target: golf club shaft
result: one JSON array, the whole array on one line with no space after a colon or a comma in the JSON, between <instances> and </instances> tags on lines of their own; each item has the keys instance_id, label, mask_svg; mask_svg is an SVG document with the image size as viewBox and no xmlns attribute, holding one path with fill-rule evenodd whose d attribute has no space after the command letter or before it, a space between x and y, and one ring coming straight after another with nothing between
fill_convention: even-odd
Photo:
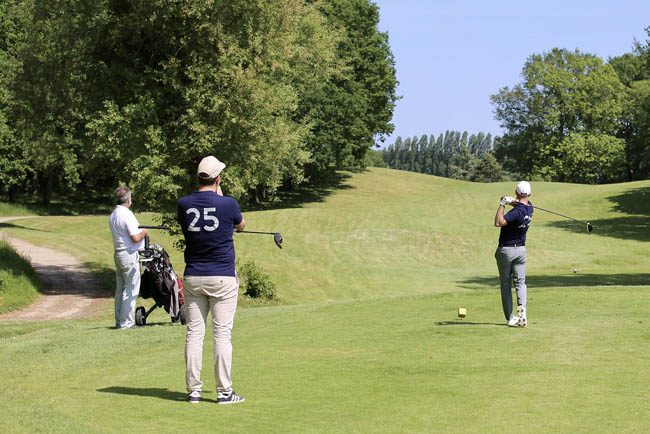
<instances>
[{"instance_id":1,"label":"golf club shaft","mask_svg":"<svg viewBox=\"0 0 650 434\"><path fill-rule=\"evenodd\" d=\"M247 233L262 234L275 235L275 233L273 232L266 232L248 231L236 231L236 233Z\"/></svg>"},{"instance_id":2,"label":"golf club shaft","mask_svg":"<svg viewBox=\"0 0 650 434\"><path fill-rule=\"evenodd\" d=\"M537 206L531 205L534 209L536 209L560 216L565 218L570 219L583 224L589 224L589 223L564 215L563 215L559 213L548 210Z\"/></svg>"}]
</instances>

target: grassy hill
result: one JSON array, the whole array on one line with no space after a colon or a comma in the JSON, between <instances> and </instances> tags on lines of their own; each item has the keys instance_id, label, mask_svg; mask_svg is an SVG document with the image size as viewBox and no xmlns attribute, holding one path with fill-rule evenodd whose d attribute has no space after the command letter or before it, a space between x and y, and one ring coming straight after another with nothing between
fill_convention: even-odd
<instances>
[{"instance_id":1,"label":"grassy hill","mask_svg":"<svg viewBox=\"0 0 650 434\"><path fill-rule=\"evenodd\" d=\"M339 187L313 201L285 208L244 213L250 230L283 232L284 250L277 249L270 236L240 234L235 237L237 256L242 261L252 260L269 272L278 286L279 297L285 303L322 302L491 289L497 286L497 272L493 257L500 231L492 225L500 195L514 193L514 183L476 184L386 169L373 169L361 174L346 174ZM592 223L596 230L588 235L585 226L541 211L535 211L528 239L528 272L532 287L638 283L644 280L650 263L644 244L650 240L650 204L643 199L650 190L650 182L594 186L533 182L533 204ZM111 280L113 264L107 216L47 217L5 224L5 230L18 237L62 248L89 262ZM166 246L178 271L183 269L182 253L172 248L173 241L162 230L152 234L152 240ZM154 216L138 214L141 223L154 223Z\"/></svg>"},{"instance_id":2,"label":"grassy hill","mask_svg":"<svg viewBox=\"0 0 650 434\"><path fill-rule=\"evenodd\" d=\"M153 326L126 332L111 331L111 310L100 320L35 323L0 323L0 399L6 403L0 429L4 432L113 432L127 425L146 432L385 432L502 432L515 429L530 432L643 432L650 423L650 405L646 399L650 381L644 374L650 359L647 313L650 309L650 261L647 254L650 182L595 186L532 182L534 204L593 223L593 234L581 225L536 210L528 239L529 329L504 328L494 260L498 231L492 224L500 195L512 193L516 183L476 184L384 169L372 169L363 173L345 173L337 188L323 189L306 201L262 211L244 212L250 230L282 231L286 243L280 251L269 236L237 234L236 250L241 261L253 260L270 273L277 285L282 305L240 310L235 320L233 372L235 387L248 401L238 406L214 406L211 339L207 336L203 374L205 402L193 407L184 402L184 330L159 311L152 317ZM110 282L113 268L107 216L73 216L11 221L1 227L12 235L73 252ZM176 269L182 271L182 254L171 248L172 240L161 232L153 239L170 249ZM456 319L456 308L467 307L468 318ZM139 215L141 223L153 222L153 215Z\"/></svg>"}]
</instances>

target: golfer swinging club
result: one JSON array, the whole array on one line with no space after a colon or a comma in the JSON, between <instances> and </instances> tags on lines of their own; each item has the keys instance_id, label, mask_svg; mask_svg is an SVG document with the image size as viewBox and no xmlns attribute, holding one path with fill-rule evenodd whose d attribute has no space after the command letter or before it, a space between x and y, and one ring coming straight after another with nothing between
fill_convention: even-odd
<instances>
[{"instance_id":1,"label":"golfer swinging club","mask_svg":"<svg viewBox=\"0 0 650 434\"><path fill-rule=\"evenodd\" d=\"M516 199L509 196L502 197L495 216L494 225L501 228L498 247L495 253L500 279L501 297L503 310L508 326L527 327L527 316L526 312L527 300L527 289L525 281L526 253L526 234L532 220L533 210L532 204L528 199L531 193L531 187L528 182L523 181L516 185L515 193ZM511 275L515 285L517 301L517 316L513 315L513 304L511 286ZM504 215L505 205L512 205L514 208Z\"/></svg>"}]
</instances>

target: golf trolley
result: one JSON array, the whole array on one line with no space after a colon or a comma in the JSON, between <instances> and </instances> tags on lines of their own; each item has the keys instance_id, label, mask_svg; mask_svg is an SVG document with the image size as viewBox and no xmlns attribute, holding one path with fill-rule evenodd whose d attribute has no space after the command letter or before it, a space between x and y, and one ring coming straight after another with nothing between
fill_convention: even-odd
<instances>
[{"instance_id":1,"label":"golf trolley","mask_svg":"<svg viewBox=\"0 0 650 434\"><path fill-rule=\"evenodd\" d=\"M145 326L147 317L158 307L163 307L170 316L172 322L179 322L186 325L184 300L182 288L182 282L173 269L169 256L165 249L160 244L150 244L149 236L145 236L145 248L140 251L140 262L145 266L141 277L140 295L144 299L153 298L155 303L148 311L142 305L135 310L135 320L137 326ZM139 228L152 229L170 229L165 226L139 226Z\"/></svg>"}]
</instances>

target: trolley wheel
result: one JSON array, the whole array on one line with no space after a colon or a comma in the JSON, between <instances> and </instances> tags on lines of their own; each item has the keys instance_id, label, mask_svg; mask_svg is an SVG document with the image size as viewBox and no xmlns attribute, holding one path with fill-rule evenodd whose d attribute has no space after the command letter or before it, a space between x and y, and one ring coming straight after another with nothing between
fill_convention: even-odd
<instances>
[{"instance_id":1,"label":"trolley wheel","mask_svg":"<svg viewBox=\"0 0 650 434\"><path fill-rule=\"evenodd\" d=\"M182 325L186 325L185 306L184 304L180 306L179 313L179 318Z\"/></svg>"},{"instance_id":2,"label":"trolley wheel","mask_svg":"<svg viewBox=\"0 0 650 434\"><path fill-rule=\"evenodd\" d=\"M136 325L140 326L144 326L146 323L146 312L145 307L141 306L137 308L136 307L135 316L135 321Z\"/></svg>"}]
</instances>

